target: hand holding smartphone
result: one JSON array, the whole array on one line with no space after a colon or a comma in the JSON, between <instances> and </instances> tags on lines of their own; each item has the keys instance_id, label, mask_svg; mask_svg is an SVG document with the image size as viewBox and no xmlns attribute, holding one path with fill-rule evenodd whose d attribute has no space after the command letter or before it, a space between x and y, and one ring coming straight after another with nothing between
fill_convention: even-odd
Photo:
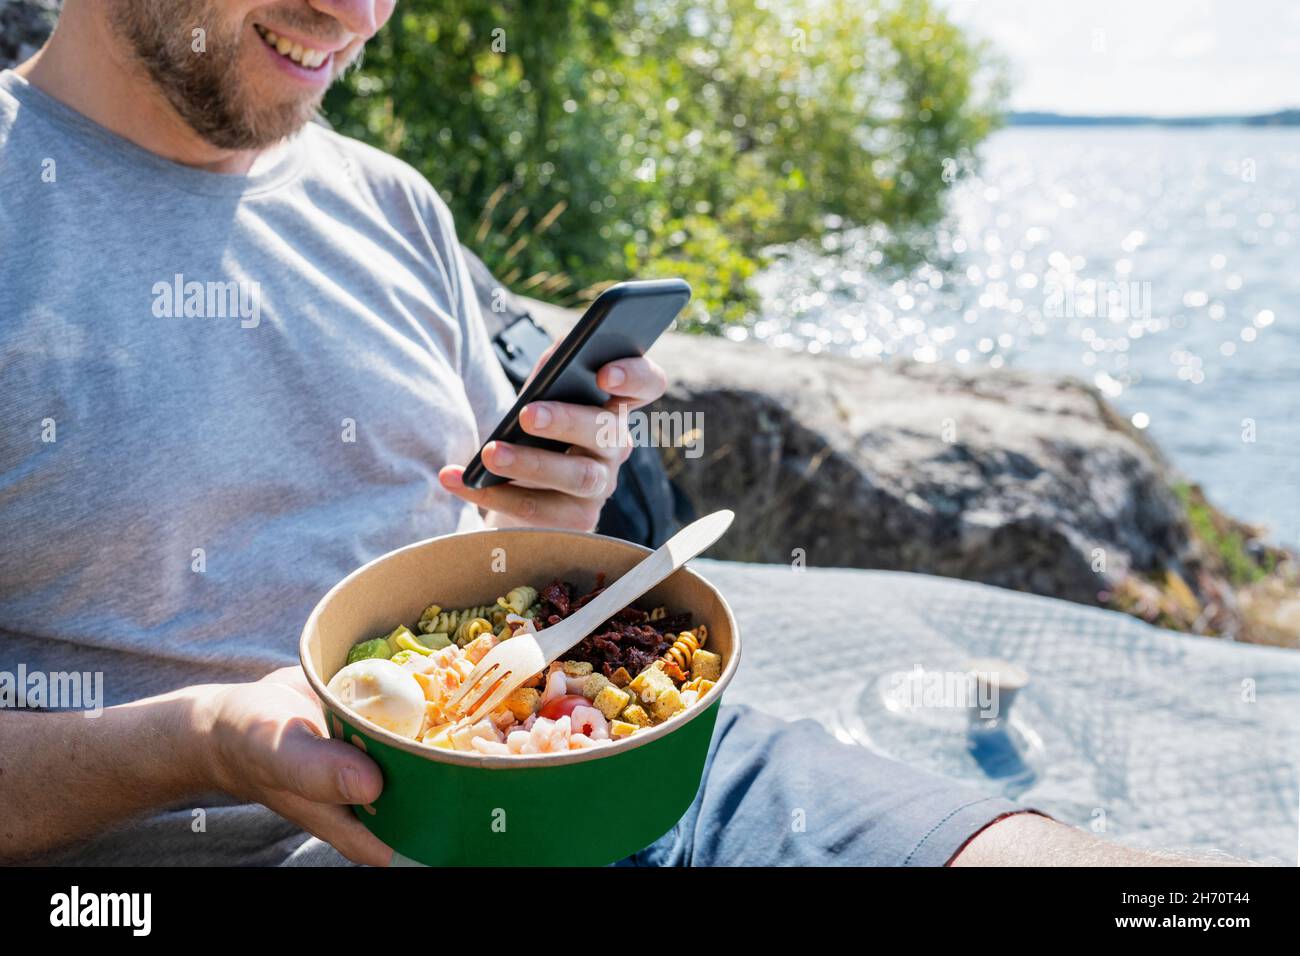
<instances>
[{"instance_id":1,"label":"hand holding smartphone","mask_svg":"<svg viewBox=\"0 0 1300 956\"><path fill-rule=\"evenodd\" d=\"M483 444L499 441L562 452L567 445L526 433L519 422L523 407L538 401L554 401L602 407L612 396L597 386L597 372L611 361L643 355L673 321L692 296L689 285L681 279L631 281L611 286L598 297L520 393L511 409ZM481 489L509 480L489 472L482 461L482 447L465 469L462 481L468 488Z\"/></svg>"}]
</instances>

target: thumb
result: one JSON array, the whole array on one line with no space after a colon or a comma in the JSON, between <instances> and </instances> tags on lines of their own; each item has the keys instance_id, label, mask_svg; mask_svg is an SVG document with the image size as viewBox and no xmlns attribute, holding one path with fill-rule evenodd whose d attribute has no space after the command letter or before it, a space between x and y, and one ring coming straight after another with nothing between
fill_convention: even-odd
<instances>
[{"instance_id":1,"label":"thumb","mask_svg":"<svg viewBox=\"0 0 1300 956\"><path fill-rule=\"evenodd\" d=\"M377 765L357 747L336 740L320 737L307 719L294 719L287 723L271 758L272 775L276 786L315 802L338 804L365 804L373 802L381 793L383 785L382 775Z\"/></svg>"}]
</instances>

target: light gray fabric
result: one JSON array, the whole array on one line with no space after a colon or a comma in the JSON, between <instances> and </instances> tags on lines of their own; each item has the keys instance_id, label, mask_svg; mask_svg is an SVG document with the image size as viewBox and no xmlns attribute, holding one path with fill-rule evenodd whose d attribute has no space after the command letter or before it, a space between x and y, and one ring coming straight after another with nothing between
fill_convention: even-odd
<instances>
[{"instance_id":1,"label":"light gray fabric","mask_svg":"<svg viewBox=\"0 0 1300 956\"><path fill-rule=\"evenodd\" d=\"M484 329L447 207L423 178L396 159L311 124L266 169L247 177L212 174L167 162L88 121L10 72L0 74L0 549L0 668L103 670L108 704L199 680L250 678L296 660L296 638L307 613L328 587L362 563L400 544L482 523L477 510L440 489L436 470L468 459L514 398ZM167 296L177 277L204 284L203 316L166 317ZM222 317L205 284L244 281L246 310Z\"/></svg>"},{"instance_id":2,"label":"light gray fabric","mask_svg":"<svg viewBox=\"0 0 1300 956\"><path fill-rule=\"evenodd\" d=\"M728 703L746 703L787 719L810 716L843 737L842 709L864 683L880 676L917 667L958 669L971 656L997 656L1017 663L1031 671L1031 683L1013 706L1044 740L1045 773L1017 799L1063 821L1096 830L1104 822L1104 836L1135 846L1221 853L1296 864L1300 711L1300 653L1167 632L1116 613L976 584L914 574L734 564L700 560L692 564L725 593L747 638L741 670L727 694Z\"/></svg>"},{"instance_id":3,"label":"light gray fabric","mask_svg":"<svg viewBox=\"0 0 1300 956\"><path fill-rule=\"evenodd\" d=\"M232 804L227 798L215 797L132 821L30 862L53 866L278 866L292 860L311 860L313 865L341 865L347 862L337 851L315 839L266 808L255 804Z\"/></svg>"}]
</instances>

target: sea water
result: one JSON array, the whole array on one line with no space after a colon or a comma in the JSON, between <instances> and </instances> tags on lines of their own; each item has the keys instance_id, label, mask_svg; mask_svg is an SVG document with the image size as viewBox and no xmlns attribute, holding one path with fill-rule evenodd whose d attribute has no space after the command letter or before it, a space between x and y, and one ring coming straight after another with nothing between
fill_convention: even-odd
<instances>
[{"instance_id":1,"label":"sea water","mask_svg":"<svg viewBox=\"0 0 1300 956\"><path fill-rule=\"evenodd\" d=\"M1300 546L1300 283L1300 128L1223 127L1011 128L994 134L981 148L979 165L953 186L948 221L934 232L934 250L922 265L901 272L888 267L881 230L851 230L828 236L825 242L778 249L776 261L759 276L763 318L746 335L792 350L839 352L868 362L895 359L1069 372L1098 387L1137 427L1146 429L1186 478L1202 484L1212 501L1236 516L1269 527L1273 540Z\"/></svg>"}]
</instances>

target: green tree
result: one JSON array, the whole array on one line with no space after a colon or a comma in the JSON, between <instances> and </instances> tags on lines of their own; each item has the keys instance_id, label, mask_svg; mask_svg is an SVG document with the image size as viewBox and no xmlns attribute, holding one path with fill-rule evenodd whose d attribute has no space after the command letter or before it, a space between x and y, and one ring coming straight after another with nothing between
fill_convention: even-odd
<instances>
[{"instance_id":1,"label":"green tree","mask_svg":"<svg viewBox=\"0 0 1300 956\"><path fill-rule=\"evenodd\" d=\"M590 298L606 283L630 276L683 275L697 290L686 326L706 331L747 318L754 304L749 282L769 245L815 237L830 227L884 224L910 248L942 214L949 171L970 166L974 148L996 121L1002 86L987 51L965 38L929 0L824 0L775 8L763 0L635 0L506 2L401 0L392 24L369 45L365 64L330 94L325 109L336 127L397 154L421 170L450 202L465 240L516 290L571 304Z\"/></svg>"}]
</instances>

